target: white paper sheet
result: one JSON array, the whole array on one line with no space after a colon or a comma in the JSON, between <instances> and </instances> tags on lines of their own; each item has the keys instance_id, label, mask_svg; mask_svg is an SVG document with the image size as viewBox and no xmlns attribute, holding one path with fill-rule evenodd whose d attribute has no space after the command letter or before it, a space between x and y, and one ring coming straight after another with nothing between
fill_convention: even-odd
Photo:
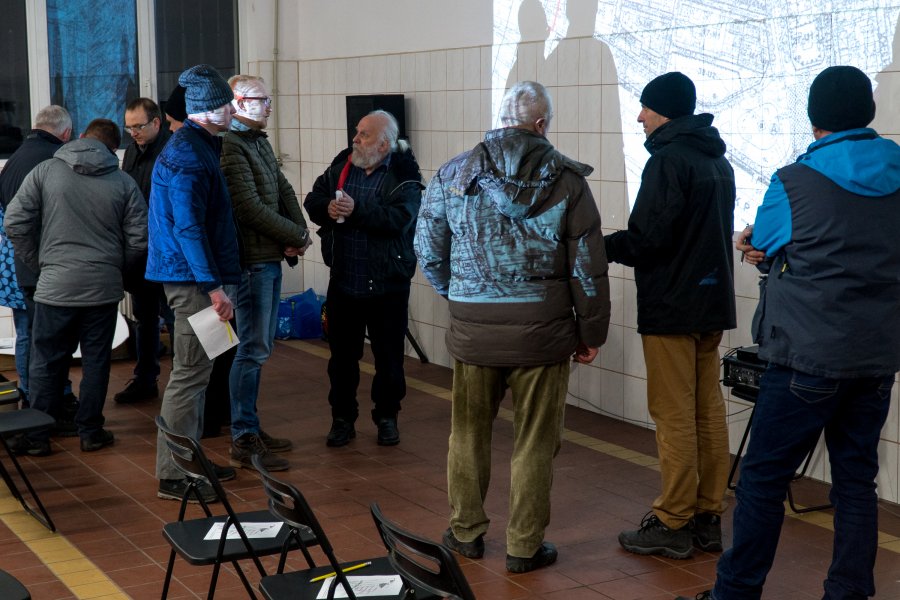
<instances>
[{"instance_id":1,"label":"white paper sheet","mask_svg":"<svg viewBox=\"0 0 900 600\"><path fill-rule=\"evenodd\" d=\"M215 358L229 349L238 345L239 340L230 323L221 321L212 306L188 317L189 322L210 360Z\"/></svg>"},{"instance_id":2,"label":"white paper sheet","mask_svg":"<svg viewBox=\"0 0 900 600\"><path fill-rule=\"evenodd\" d=\"M347 578L354 593L358 597L398 596L402 589L402 581L399 575L374 575L372 576L348 576ZM323 600L327 598L328 590L334 577L323 580L323 585L317 596L317 600ZM338 584L335 590L334 599L349 598L342 585Z\"/></svg>"},{"instance_id":3,"label":"white paper sheet","mask_svg":"<svg viewBox=\"0 0 900 600\"><path fill-rule=\"evenodd\" d=\"M284 522L257 522L255 523L243 523L241 524L248 538L252 539L273 538L277 536ZM220 540L225 522L213 523L213 525L204 537L204 540ZM240 539L240 536L236 528L232 526L228 529L227 539Z\"/></svg>"}]
</instances>

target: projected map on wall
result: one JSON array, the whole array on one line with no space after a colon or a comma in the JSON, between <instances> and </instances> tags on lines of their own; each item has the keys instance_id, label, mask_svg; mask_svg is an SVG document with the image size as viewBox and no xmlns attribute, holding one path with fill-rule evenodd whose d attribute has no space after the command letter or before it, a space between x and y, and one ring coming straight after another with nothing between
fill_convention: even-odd
<instances>
[{"instance_id":1,"label":"projected map on wall","mask_svg":"<svg viewBox=\"0 0 900 600\"><path fill-rule=\"evenodd\" d=\"M545 59L567 37L587 37L592 33L573 33L582 18L593 19L593 38L605 43L612 55L618 77L618 99L622 122L624 162L629 201L633 203L648 154L643 147L644 136L635 120L640 108L639 97L644 85L654 77L668 71L682 71L694 80L698 89L698 112L710 112L729 147L729 158L735 170L738 189L734 228L739 229L754 221L757 207L775 169L793 161L813 141L805 108L808 87L813 77L828 65L851 64L864 70L878 84L878 74L890 66L900 4L897 0L611 0L494 0L492 106L495 123L500 101L516 58L517 45L521 39L536 39L522 31L519 24L541 23ZM582 160L598 166L595 160L582 156ZM880 106L881 116L888 108L885 102Z\"/></svg>"}]
</instances>

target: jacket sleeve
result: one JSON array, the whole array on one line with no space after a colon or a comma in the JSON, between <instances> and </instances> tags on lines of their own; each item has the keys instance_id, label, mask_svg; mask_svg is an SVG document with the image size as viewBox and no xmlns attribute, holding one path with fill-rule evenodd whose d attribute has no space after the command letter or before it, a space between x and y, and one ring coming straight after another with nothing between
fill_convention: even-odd
<instances>
[{"instance_id":1,"label":"jacket sleeve","mask_svg":"<svg viewBox=\"0 0 900 600\"><path fill-rule=\"evenodd\" d=\"M679 178L678 167L670 158L656 155L648 160L642 176L642 182L628 224L628 229L608 235L605 239L606 254L609 260L631 266L647 266L668 258L670 249L674 246L677 234L677 221L684 211L686 201Z\"/></svg>"},{"instance_id":2,"label":"jacket sleeve","mask_svg":"<svg viewBox=\"0 0 900 600\"><path fill-rule=\"evenodd\" d=\"M378 235L386 237L399 236L414 225L420 208L422 197L422 186L419 180L414 181L410 180L401 183L393 190L385 189L387 196L382 196L382 201L367 203L356 203L353 213L347 219L346 224L365 231L369 234ZM387 176L383 184L388 185Z\"/></svg>"},{"instance_id":3,"label":"jacket sleeve","mask_svg":"<svg viewBox=\"0 0 900 600\"><path fill-rule=\"evenodd\" d=\"M284 207L288 214L286 218L290 220L295 225L303 230L303 240L302 244L295 244L295 246L301 246L309 239L308 225L301 209L295 190L284 175L280 168L278 171L278 191L280 199L280 205Z\"/></svg>"},{"instance_id":4,"label":"jacket sleeve","mask_svg":"<svg viewBox=\"0 0 900 600\"><path fill-rule=\"evenodd\" d=\"M587 183L583 178L579 178L580 191L572 195L566 216L566 247L570 289L580 341L590 347L599 347L606 341L611 314L610 291L608 276L608 265L601 228L601 219L596 205Z\"/></svg>"},{"instance_id":5,"label":"jacket sleeve","mask_svg":"<svg viewBox=\"0 0 900 600\"><path fill-rule=\"evenodd\" d=\"M131 178L127 176L127 182L131 184L123 220L125 272L130 271L143 263L147 252L148 236L148 213L147 204L140 189Z\"/></svg>"},{"instance_id":6,"label":"jacket sleeve","mask_svg":"<svg viewBox=\"0 0 900 600\"><path fill-rule=\"evenodd\" d=\"M45 170L39 165L30 172L9 204L6 211L4 224L7 235L13 244L16 256L29 268L36 273L40 270L39 265L39 253L42 222L42 207L41 188L40 184Z\"/></svg>"},{"instance_id":7,"label":"jacket sleeve","mask_svg":"<svg viewBox=\"0 0 900 600\"><path fill-rule=\"evenodd\" d=\"M207 199L209 194L212 175L198 163L183 165L174 171L169 181L169 196L172 207L173 225L173 236L188 264L195 281L204 290L211 290L223 285L207 235L206 228Z\"/></svg>"},{"instance_id":8,"label":"jacket sleeve","mask_svg":"<svg viewBox=\"0 0 900 600\"><path fill-rule=\"evenodd\" d=\"M321 227L334 227L335 221L329 217L327 210L330 202L333 199L337 183L331 172L333 167L329 167L324 173L317 178L311 191L307 194L303 205L312 221Z\"/></svg>"},{"instance_id":9,"label":"jacket sleeve","mask_svg":"<svg viewBox=\"0 0 900 600\"><path fill-rule=\"evenodd\" d=\"M422 271L437 293L446 298L448 296L451 273L450 268L450 260L452 236L446 212L446 197L442 174L440 170L430 181L425 193L418 216L414 244L415 251Z\"/></svg>"},{"instance_id":10,"label":"jacket sleeve","mask_svg":"<svg viewBox=\"0 0 900 600\"><path fill-rule=\"evenodd\" d=\"M792 216L789 200L783 184L776 173L772 178L761 205L758 209L752 234L751 243L754 247L765 252L770 257L775 255L792 240Z\"/></svg>"},{"instance_id":11,"label":"jacket sleeve","mask_svg":"<svg viewBox=\"0 0 900 600\"><path fill-rule=\"evenodd\" d=\"M272 238L284 246L304 246L308 236L305 228L282 216L278 211L271 208L260 198L248 155L239 142L234 141L234 134L225 136L221 158L221 166L227 182L233 205L235 217L241 228L249 228L266 237ZM283 176L277 166L273 165L279 176L279 183ZM296 205L296 197L291 199Z\"/></svg>"}]
</instances>

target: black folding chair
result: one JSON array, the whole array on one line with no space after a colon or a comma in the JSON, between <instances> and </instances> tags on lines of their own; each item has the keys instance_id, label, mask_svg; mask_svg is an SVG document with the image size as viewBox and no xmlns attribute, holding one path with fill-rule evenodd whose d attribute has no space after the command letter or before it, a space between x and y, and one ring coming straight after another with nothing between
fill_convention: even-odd
<instances>
[{"instance_id":1,"label":"black folding chair","mask_svg":"<svg viewBox=\"0 0 900 600\"><path fill-rule=\"evenodd\" d=\"M247 530L260 531L265 527L261 524L276 522L268 510L236 513L229 502L225 491L217 477L212 463L208 460L198 442L169 428L161 416L156 416L156 425L163 433L176 467L184 474L188 482L181 504L177 521L163 525L163 535L172 548L167 567L162 595L165 600L171 581L176 553L191 565L213 565L213 572L207 598L213 599L221 564L230 561L251 598L257 598L238 561L245 559L252 560L260 575L265 578L266 574L259 557L279 554L287 550L300 547L298 539L279 523L279 532L273 537L259 537L248 535ZM226 513L214 515L197 488L202 484L210 485ZM193 495L204 512L203 518L185 519L188 503ZM215 525L222 525L222 532L214 539L204 539ZM301 531L300 537L306 544L315 543L311 535L305 536ZM228 532L236 532L239 538L229 539Z\"/></svg>"},{"instance_id":2,"label":"black folding chair","mask_svg":"<svg viewBox=\"0 0 900 600\"><path fill-rule=\"evenodd\" d=\"M5 571L0 570L0 597L4 600L31 600L31 596L27 589L14 577Z\"/></svg>"},{"instance_id":3,"label":"black folding chair","mask_svg":"<svg viewBox=\"0 0 900 600\"><path fill-rule=\"evenodd\" d=\"M0 460L0 475L15 499L19 501L25 511L31 515L51 531L57 531L52 520L9 445L9 440L16 436L43 429L48 429L55 423L55 419L47 413L31 408L0 412L0 442L37 507L37 511L30 506L14 481L10 473ZM18 394L2 396L4 405L8 401L17 401Z\"/></svg>"},{"instance_id":4,"label":"black folding chair","mask_svg":"<svg viewBox=\"0 0 900 600\"><path fill-rule=\"evenodd\" d=\"M344 571L350 572L350 577L357 575L397 575L386 557L360 561L339 563L335 556L333 548L319 522L303 495L292 485L271 476L255 455L252 462L261 475L266 494L269 499L269 510L288 526L293 535L297 535L309 568L290 572L284 574L285 553L279 562L278 573L262 578L259 587L266 600L311 600L317 597L326 577L334 575L327 593L328 600L333 599L339 585L343 586L347 597L353 600L357 598ZM307 549L308 544L305 540L305 533L313 535L328 561L327 566L318 567ZM396 595L366 596L372 600L398 599ZM433 596L425 595L417 598L430 598ZM366 565L361 568L351 569L360 565Z\"/></svg>"},{"instance_id":5,"label":"black folding chair","mask_svg":"<svg viewBox=\"0 0 900 600\"><path fill-rule=\"evenodd\" d=\"M395 524L384 517L377 503L372 503L371 512L380 535L388 551L388 560L407 585L406 593L400 597L404 599L421 598L420 594L409 591L410 587L420 588L438 597L453 600L475 600L475 596L451 551L441 544L426 539L401 529Z\"/></svg>"}]
</instances>

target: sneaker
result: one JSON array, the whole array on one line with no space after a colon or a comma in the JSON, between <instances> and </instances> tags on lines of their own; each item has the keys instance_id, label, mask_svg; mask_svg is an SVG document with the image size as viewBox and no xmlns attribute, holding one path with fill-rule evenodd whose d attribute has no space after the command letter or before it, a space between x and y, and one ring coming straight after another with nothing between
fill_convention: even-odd
<instances>
[{"instance_id":1,"label":"sneaker","mask_svg":"<svg viewBox=\"0 0 900 600\"><path fill-rule=\"evenodd\" d=\"M476 539L470 542L463 542L457 539L453 533L450 527L444 532L442 540L444 545L455 552L468 558L479 559L483 557L485 550L485 545L483 539L483 534L478 536Z\"/></svg>"},{"instance_id":2,"label":"sneaker","mask_svg":"<svg viewBox=\"0 0 900 600\"><path fill-rule=\"evenodd\" d=\"M220 482L230 481L236 479L236 470L229 466L225 466L212 463L213 468L216 475Z\"/></svg>"},{"instance_id":3,"label":"sneaker","mask_svg":"<svg viewBox=\"0 0 900 600\"><path fill-rule=\"evenodd\" d=\"M9 443L10 450L17 455L26 455L36 457L48 456L52 453L49 441L41 441L33 440L24 435L20 435Z\"/></svg>"},{"instance_id":4,"label":"sneaker","mask_svg":"<svg viewBox=\"0 0 900 600\"><path fill-rule=\"evenodd\" d=\"M399 444L400 438L396 418L380 418L377 423L378 432L377 439L377 444L381 446L393 446Z\"/></svg>"},{"instance_id":5,"label":"sneaker","mask_svg":"<svg viewBox=\"0 0 900 600\"><path fill-rule=\"evenodd\" d=\"M260 428L259 436L268 450L275 453L284 452L291 450L293 446L290 440L283 438L276 438L271 436L262 430Z\"/></svg>"},{"instance_id":6,"label":"sneaker","mask_svg":"<svg viewBox=\"0 0 900 600\"><path fill-rule=\"evenodd\" d=\"M356 437L355 427L353 423L340 418L333 420L332 425L327 437L326 445L330 447L339 447L347 445L350 441Z\"/></svg>"},{"instance_id":7,"label":"sneaker","mask_svg":"<svg viewBox=\"0 0 900 600\"><path fill-rule=\"evenodd\" d=\"M697 594L694 598L690 598L682 596L678 596L675 600L714 600L711 593L711 590L707 590Z\"/></svg>"},{"instance_id":8,"label":"sneaker","mask_svg":"<svg viewBox=\"0 0 900 600\"><path fill-rule=\"evenodd\" d=\"M532 557L528 558L517 557L507 554L506 561L506 570L512 573L526 573L552 564L556 562L558 555L556 547L551 543L547 542L543 542L541 546Z\"/></svg>"},{"instance_id":9,"label":"sneaker","mask_svg":"<svg viewBox=\"0 0 900 600\"><path fill-rule=\"evenodd\" d=\"M254 455L259 455L263 467L268 471L281 471L289 469L289 461L276 456L270 452L260 437L254 433L247 433L233 441L230 452L230 464L235 467L254 469L252 459Z\"/></svg>"},{"instance_id":10,"label":"sneaker","mask_svg":"<svg viewBox=\"0 0 900 600\"><path fill-rule=\"evenodd\" d=\"M159 485L157 494L158 498L180 501L184 496L186 490L189 484L186 479L161 479ZM214 490L208 484L201 482L197 487L195 491L199 494L206 503L213 503L219 500ZM200 503L193 492L188 499L188 503L196 504Z\"/></svg>"},{"instance_id":11,"label":"sneaker","mask_svg":"<svg viewBox=\"0 0 900 600\"><path fill-rule=\"evenodd\" d=\"M101 428L101 429L95 431L86 438L81 438L80 447L82 452L91 452L99 450L114 443L114 436L112 432Z\"/></svg>"},{"instance_id":12,"label":"sneaker","mask_svg":"<svg viewBox=\"0 0 900 600\"><path fill-rule=\"evenodd\" d=\"M643 518L640 529L633 531L626 531L619 534L618 540L624 549L630 552L643 555L660 555L676 559L685 559L690 557L692 553L692 541L693 535L689 525L678 529L671 529L664 525L656 515L651 512Z\"/></svg>"},{"instance_id":13,"label":"sneaker","mask_svg":"<svg viewBox=\"0 0 900 600\"><path fill-rule=\"evenodd\" d=\"M120 392L114 395L114 402L122 404L128 404L158 398L159 394L158 384L155 380L152 384L143 383L136 379L131 379L124 389Z\"/></svg>"},{"instance_id":14,"label":"sneaker","mask_svg":"<svg viewBox=\"0 0 900 600\"><path fill-rule=\"evenodd\" d=\"M720 515L709 513L697 513L692 521L693 543L696 547L706 552L723 552L723 547L722 540L721 519Z\"/></svg>"}]
</instances>

